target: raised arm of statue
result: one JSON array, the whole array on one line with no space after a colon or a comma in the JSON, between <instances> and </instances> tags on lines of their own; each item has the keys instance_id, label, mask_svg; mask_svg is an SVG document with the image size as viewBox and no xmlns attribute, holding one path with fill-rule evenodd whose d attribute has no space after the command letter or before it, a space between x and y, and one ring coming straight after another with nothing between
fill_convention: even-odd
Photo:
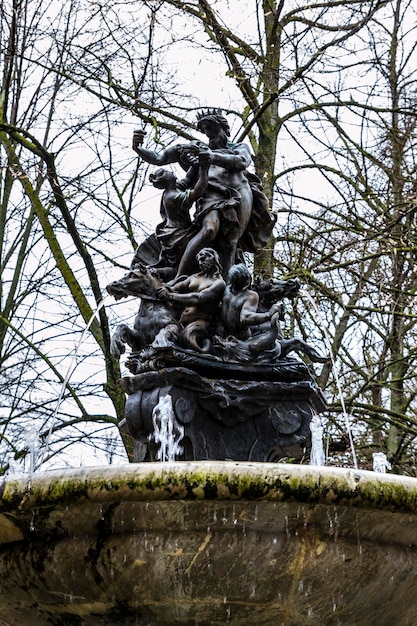
<instances>
[{"instance_id":1,"label":"raised arm of statue","mask_svg":"<svg viewBox=\"0 0 417 626\"><path fill-rule=\"evenodd\" d=\"M143 136L141 136L136 132L134 132L132 142L132 149L145 161L153 165L163 166L173 163L179 163L183 169L187 171L197 165L198 161L198 153L199 147L206 145L201 142L194 142L187 144L176 144L165 149L160 152L143 148L142 145ZM191 180L193 175L186 176Z\"/></svg>"},{"instance_id":2,"label":"raised arm of statue","mask_svg":"<svg viewBox=\"0 0 417 626\"><path fill-rule=\"evenodd\" d=\"M208 176L210 164L210 160L203 152L199 156L199 172L197 180L194 186L190 191L188 199L190 206L196 200L204 194L207 189L209 177Z\"/></svg>"},{"instance_id":3,"label":"raised arm of statue","mask_svg":"<svg viewBox=\"0 0 417 626\"><path fill-rule=\"evenodd\" d=\"M163 166L172 163L179 162L180 154L179 146L174 145L159 153L155 151L143 148L134 133L133 138L132 147L135 152L145 161L153 165L158 165Z\"/></svg>"}]
</instances>

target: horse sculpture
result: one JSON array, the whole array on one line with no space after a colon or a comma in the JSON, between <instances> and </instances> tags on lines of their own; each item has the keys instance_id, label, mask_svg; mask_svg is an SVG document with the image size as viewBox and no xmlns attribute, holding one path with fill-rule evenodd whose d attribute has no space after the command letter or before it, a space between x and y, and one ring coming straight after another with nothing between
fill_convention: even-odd
<instances>
[{"instance_id":1,"label":"horse sculpture","mask_svg":"<svg viewBox=\"0 0 417 626\"><path fill-rule=\"evenodd\" d=\"M155 344L159 346L166 344L168 340L173 340L179 332L180 326L168 304L156 296L156 292L161 286L161 282L146 267L142 266L128 272L120 279L109 284L106 288L109 294L117 300L130 296L141 297L140 306L134 322L133 328L125 324L118 325L111 339L111 352L117 359L124 353L128 344L133 352L138 352Z\"/></svg>"}]
</instances>

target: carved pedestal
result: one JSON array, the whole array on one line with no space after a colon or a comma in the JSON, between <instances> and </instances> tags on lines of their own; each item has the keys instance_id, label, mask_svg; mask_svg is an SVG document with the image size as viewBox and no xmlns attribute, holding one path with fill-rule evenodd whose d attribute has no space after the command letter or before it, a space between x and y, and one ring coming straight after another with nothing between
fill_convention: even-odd
<instances>
[{"instance_id":1,"label":"carved pedestal","mask_svg":"<svg viewBox=\"0 0 417 626\"><path fill-rule=\"evenodd\" d=\"M121 379L121 386L127 394L125 425L128 431L139 444L139 461L153 461L157 459L159 443L155 440L153 414L163 398L170 396L171 415L174 422L172 430L183 435L180 443L183 453L175 458L183 460L225 460L271 462L287 459L300 459L310 450L310 422L312 417L325 409L324 398L305 365L294 359L285 359L275 366L231 364L227 373L231 377L226 379L224 365L222 369L223 377L217 377L217 361L208 357L196 359L185 352L180 353L164 352L162 364L169 365L170 361L182 360L182 365L170 366Z\"/></svg>"}]
</instances>

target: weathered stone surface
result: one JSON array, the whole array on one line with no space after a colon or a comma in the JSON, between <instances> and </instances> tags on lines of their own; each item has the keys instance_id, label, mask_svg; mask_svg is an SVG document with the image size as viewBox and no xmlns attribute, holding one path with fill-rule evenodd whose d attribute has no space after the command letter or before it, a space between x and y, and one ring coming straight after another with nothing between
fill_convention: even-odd
<instances>
[{"instance_id":1,"label":"weathered stone surface","mask_svg":"<svg viewBox=\"0 0 417 626\"><path fill-rule=\"evenodd\" d=\"M415 624L417 613L415 554L417 546L417 480L362 471L253 463L180 463L132 465L35 474L31 481L22 476L3 480L0 508L0 623L11 626L76 625L234 625L370 625Z\"/></svg>"}]
</instances>

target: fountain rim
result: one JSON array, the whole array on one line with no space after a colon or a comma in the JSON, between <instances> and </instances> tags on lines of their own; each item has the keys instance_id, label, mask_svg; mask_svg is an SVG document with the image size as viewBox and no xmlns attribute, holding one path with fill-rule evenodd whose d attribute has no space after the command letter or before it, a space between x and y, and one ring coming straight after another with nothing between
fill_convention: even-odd
<instances>
[{"instance_id":1,"label":"fountain rim","mask_svg":"<svg viewBox=\"0 0 417 626\"><path fill-rule=\"evenodd\" d=\"M130 501L194 501L198 500L296 502L311 504L338 505L413 513L417 513L417 478L344 468L231 461L177 461L167 462L110 465L37 472L32 475L17 475L5 476L0 487L0 514L12 513L17 508L22 512L47 507L86 502L104 503Z\"/></svg>"}]
</instances>

